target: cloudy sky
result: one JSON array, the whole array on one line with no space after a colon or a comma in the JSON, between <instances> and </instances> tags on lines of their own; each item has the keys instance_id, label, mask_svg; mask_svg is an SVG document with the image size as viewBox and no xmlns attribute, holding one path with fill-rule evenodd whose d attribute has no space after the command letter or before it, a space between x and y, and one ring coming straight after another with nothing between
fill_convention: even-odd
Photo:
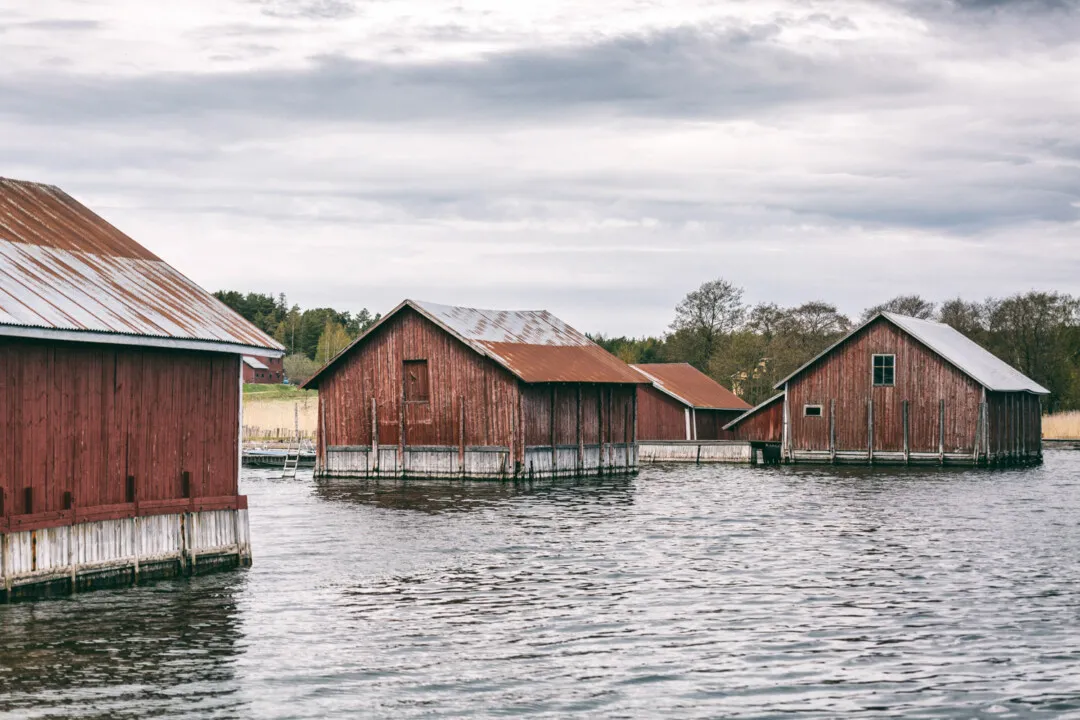
<instances>
[{"instance_id":1,"label":"cloudy sky","mask_svg":"<svg viewBox=\"0 0 1080 720\"><path fill-rule=\"evenodd\" d=\"M547 307L582 329L619 334L661 333L681 295L720 275L747 289L747 300L793 304L823 298L851 314L900 292L975 299L1037 288L1080 293L1080 9L1074 0L461 0L188 0L177 4L134 0L5 0L0 12L0 175L59 185L206 287L285 293L300 305L386 311L404 297L491 307Z\"/></svg>"}]
</instances>

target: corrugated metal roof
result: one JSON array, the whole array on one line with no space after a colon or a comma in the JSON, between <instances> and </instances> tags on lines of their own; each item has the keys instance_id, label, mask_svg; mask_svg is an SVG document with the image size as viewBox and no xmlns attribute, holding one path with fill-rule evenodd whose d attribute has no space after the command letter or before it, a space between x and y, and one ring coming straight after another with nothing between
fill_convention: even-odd
<instances>
[{"instance_id":1,"label":"corrugated metal roof","mask_svg":"<svg viewBox=\"0 0 1080 720\"><path fill-rule=\"evenodd\" d=\"M257 370L269 370L269 367L260 361L256 358L251 356L243 356L243 362L250 367Z\"/></svg>"},{"instance_id":2,"label":"corrugated metal roof","mask_svg":"<svg viewBox=\"0 0 1080 720\"><path fill-rule=\"evenodd\" d=\"M1024 391L1036 394L1051 394L1048 390L1029 378L950 326L941 323L884 312L883 316L916 338L991 391L1010 392Z\"/></svg>"},{"instance_id":3,"label":"corrugated metal roof","mask_svg":"<svg viewBox=\"0 0 1080 720\"><path fill-rule=\"evenodd\" d=\"M525 382L568 382L640 384L647 381L627 365L594 343L581 333L547 311L509 311L480 309L406 300L387 314L311 378L303 387L317 387L319 377L380 326L404 308L411 308L448 332L480 354L490 358Z\"/></svg>"},{"instance_id":4,"label":"corrugated metal roof","mask_svg":"<svg viewBox=\"0 0 1080 720\"><path fill-rule=\"evenodd\" d=\"M750 405L711 378L687 363L655 363L630 365L651 381L655 387L687 405L699 409L744 410L750 409Z\"/></svg>"},{"instance_id":5,"label":"corrugated metal roof","mask_svg":"<svg viewBox=\"0 0 1080 720\"><path fill-rule=\"evenodd\" d=\"M152 253L56 187L0 178L0 335L9 335L228 351L258 348L279 356L283 347Z\"/></svg>"},{"instance_id":6,"label":"corrugated metal roof","mask_svg":"<svg viewBox=\"0 0 1080 720\"><path fill-rule=\"evenodd\" d=\"M884 319L915 338L990 391L1005 392L1028 392L1047 396L1050 392L950 326L936 322L881 311L775 385L777 390L873 322Z\"/></svg>"}]
</instances>

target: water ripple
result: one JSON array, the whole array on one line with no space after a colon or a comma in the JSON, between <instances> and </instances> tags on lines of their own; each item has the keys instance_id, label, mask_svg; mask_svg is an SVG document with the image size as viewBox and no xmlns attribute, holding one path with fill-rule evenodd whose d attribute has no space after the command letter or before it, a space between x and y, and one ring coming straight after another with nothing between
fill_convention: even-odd
<instances>
[{"instance_id":1,"label":"water ripple","mask_svg":"<svg viewBox=\"0 0 1080 720\"><path fill-rule=\"evenodd\" d=\"M0 718L53 717L537 717L814 717L995 718L1080 716L1080 453L1054 451L1041 468L1013 471L710 467L652 467L635 478L519 484L279 481L266 471L246 471L242 488L250 497L255 563L253 570L0 608Z\"/></svg>"}]
</instances>

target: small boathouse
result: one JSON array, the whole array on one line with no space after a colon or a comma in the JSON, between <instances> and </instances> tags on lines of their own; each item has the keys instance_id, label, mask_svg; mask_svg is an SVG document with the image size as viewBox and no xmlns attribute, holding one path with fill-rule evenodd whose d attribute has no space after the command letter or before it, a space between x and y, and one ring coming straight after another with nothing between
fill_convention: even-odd
<instances>
[{"instance_id":1,"label":"small boathouse","mask_svg":"<svg viewBox=\"0 0 1080 720\"><path fill-rule=\"evenodd\" d=\"M951 327L944 324L881 312L777 384L779 394L726 426L738 437L756 444L775 445L785 462L1022 464L1041 461L1041 400L1050 392Z\"/></svg>"},{"instance_id":2,"label":"small boathouse","mask_svg":"<svg viewBox=\"0 0 1080 720\"><path fill-rule=\"evenodd\" d=\"M250 563L246 498L238 493L241 414L241 356L251 353L281 355L280 346L159 258L57 188L0 178L0 584L0 601L68 592Z\"/></svg>"},{"instance_id":3,"label":"small boathouse","mask_svg":"<svg viewBox=\"0 0 1080 720\"><path fill-rule=\"evenodd\" d=\"M582 334L546 311L506 311L477 309L406 300L391 311L312 377L304 387L319 389L316 477L426 477L507 479L633 472L637 468L636 427L637 388L645 378Z\"/></svg>"},{"instance_id":4,"label":"small boathouse","mask_svg":"<svg viewBox=\"0 0 1080 720\"><path fill-rule=\"evenodd\" d=\"M638 423L639 461L644 462L750 462L749 447L745 442L735 442L735 434L722 428L751 408L748 404L711 378L687 363L632 364L648 383L638 387Z\"/></svg>"}]
</instances>

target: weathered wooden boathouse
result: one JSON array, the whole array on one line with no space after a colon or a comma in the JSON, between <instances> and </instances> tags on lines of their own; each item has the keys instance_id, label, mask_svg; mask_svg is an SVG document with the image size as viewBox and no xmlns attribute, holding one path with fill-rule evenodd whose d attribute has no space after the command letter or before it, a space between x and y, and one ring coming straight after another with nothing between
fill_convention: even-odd
<instances>
[{"instance_id":1,"label":"weathered wooden boathouse","mask_svg":"<svg viewBox=\"0 0 1080 720\"><path fill-rule=\"evenodd\" d=\"M636 388L644 380L638 373L547 311L500 311L459 307L405 300L320 370L304 387L319 389L319 429L317 439L316 475L320 477L427 477L504 479L624 473L636 470Z\"/></svg>"},{"instance_id":2,"label":"weathered wooden boathouse","mask_svg":"<svg viewBox=\"0 0 1080 720\"><path fill-rule=\"evenodd\" d=\"M776 385L781 393L727 425L736 436L757 443L778 443L784 462L920 463L1011 464L1041 461L1041 398L1049 392L948 325L881 312Z\"/></svg>"},{"instance_id":3,"label":"weathered wooden boathouse","mask_svg":"<svg viewBox=\"0 0 1080 720\"><path fill-rule=\"evenodd\" d=\"M281 347L149 251L55 187L0 178L0 601L80 590L250 563L246 498L238 493L241 414L241 356L252 352L280 354Z\"/></svg>"},{"instance_id":4,"label":"weathered wooden boathouse","mask_svg":"<svg viewBox=\"0 0 1080 720\"><path fill-rule=\"evenodd\" d=\"M711 378L687 363L632 364L648 383L638 387L638 432L639 462L750 462L750 447L747 443L736 441L734 432L724 430L724 426L751 408L747 403Z\"/></svg>"}]
</instances>

